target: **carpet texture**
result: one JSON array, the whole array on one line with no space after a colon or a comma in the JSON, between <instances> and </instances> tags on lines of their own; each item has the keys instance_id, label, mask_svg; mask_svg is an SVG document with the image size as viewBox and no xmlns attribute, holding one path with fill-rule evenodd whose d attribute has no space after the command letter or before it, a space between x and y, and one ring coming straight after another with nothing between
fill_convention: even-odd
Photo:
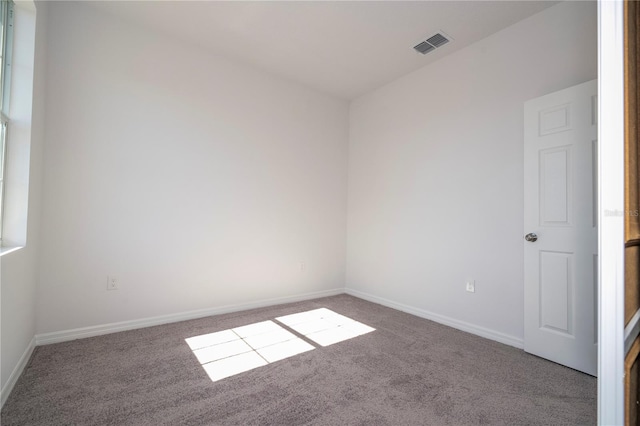
<instances>
[{"instance_id":1,"label":"carpet texture","mask_svg":"<svg viewBox=\"0 0 640 426\"><path fill-rule=\"evenodd\" d=\"M596 379L514 348L347 295L319 299L211 317L38 347L2 410L1 425L435 425L495 424L500 425L587 425L596 423ZM186 338L233 328L324 307L377 329L372 332L325 347L315 344L315 349L215 382L211 380L185 342Z\"/></svg>"}]
</instances>

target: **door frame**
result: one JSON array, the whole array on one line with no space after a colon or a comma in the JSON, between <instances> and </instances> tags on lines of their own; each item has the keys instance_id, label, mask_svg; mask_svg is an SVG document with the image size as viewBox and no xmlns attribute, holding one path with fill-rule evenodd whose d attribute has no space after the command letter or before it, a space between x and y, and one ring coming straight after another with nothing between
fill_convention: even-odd
<instances>
[{"instance_id":1,"label":"door frame","mask_svg":"<svg viewBox=\"0 0 640 426\"><path fill-rule=\"evenodd\" d=\"M598 230L599 275L598 279L599 295L598 400L598 425L619 425L624 423L624 396L623 383L624 361L624 172L624 19L622 0L608 1L599 0L598 5L598 108L599 112L598 145L598 196L599 208Z\"/></svg>"}]
</instances>

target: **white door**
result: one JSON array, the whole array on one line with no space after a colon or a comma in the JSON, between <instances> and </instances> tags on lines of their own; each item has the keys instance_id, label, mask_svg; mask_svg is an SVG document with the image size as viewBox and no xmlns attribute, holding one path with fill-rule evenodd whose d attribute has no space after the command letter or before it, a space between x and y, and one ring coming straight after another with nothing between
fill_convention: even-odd
<instances>
[{"instance_id":1,"label":"white door","mask_svg":"<svg viewBox=\"0 0 640 426\"><path fill-rule=\"evenodd\" d=\"M596 207L597 133L597 81L595 80L525 102L524 174L524 271L524 349L528 352L595 376L597 372L597 271L597 211Z\"/></svg>"}]
</instances>

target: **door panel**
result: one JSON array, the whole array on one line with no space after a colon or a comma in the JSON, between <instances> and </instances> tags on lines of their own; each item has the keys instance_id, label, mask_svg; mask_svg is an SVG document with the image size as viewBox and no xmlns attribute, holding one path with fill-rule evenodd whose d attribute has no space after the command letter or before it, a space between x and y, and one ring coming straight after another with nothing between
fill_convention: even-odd
<instances>
[{"instance_id":1,"label":"door panel","mask_svg":"<svg viewBox=\"0 0 640 426\"><path fill-rule=\"evenodd\" d=\"M573 336L572 318L573 306L572 259L573 253L565 253L540 251L540 285L539 292L540 296L539 311L540 322L539 327L569 336Z\"/></svg>"},{"instance_id":2,"label":"door panel","mask_svg":"<svg viewBox=\"0 0 640 426\"><path fill-rule=\"evenodd\" d=\"M554 148L540 151L539 167L540 213L540 222L541 226L570 226L571 208L571 172L570 167L572 162L571 151L571 146L564 146L566 147Z\"/></svg>"}]
</instances>

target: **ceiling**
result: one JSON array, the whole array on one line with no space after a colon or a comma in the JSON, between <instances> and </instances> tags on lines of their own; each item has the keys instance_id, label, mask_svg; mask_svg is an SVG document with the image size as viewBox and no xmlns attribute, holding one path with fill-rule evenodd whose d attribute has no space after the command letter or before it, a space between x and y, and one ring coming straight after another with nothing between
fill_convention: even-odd
<instances>
[{"instance_id":1,"label":"ceiling","mask_svg":"<svg viewBox=\"0 0 640 426\"><path fill-rule=\"evenodd\" d=\"M110 1L90 3L104 13L108 13L199 46L214 53L305 85L343 99L353 99L511 25L556 3L543 1L294 1L287 2L160 1ZM453 41L426 55L415 52L412 47L438 31L446 33Z\"/></svg>"}]
</instances>

